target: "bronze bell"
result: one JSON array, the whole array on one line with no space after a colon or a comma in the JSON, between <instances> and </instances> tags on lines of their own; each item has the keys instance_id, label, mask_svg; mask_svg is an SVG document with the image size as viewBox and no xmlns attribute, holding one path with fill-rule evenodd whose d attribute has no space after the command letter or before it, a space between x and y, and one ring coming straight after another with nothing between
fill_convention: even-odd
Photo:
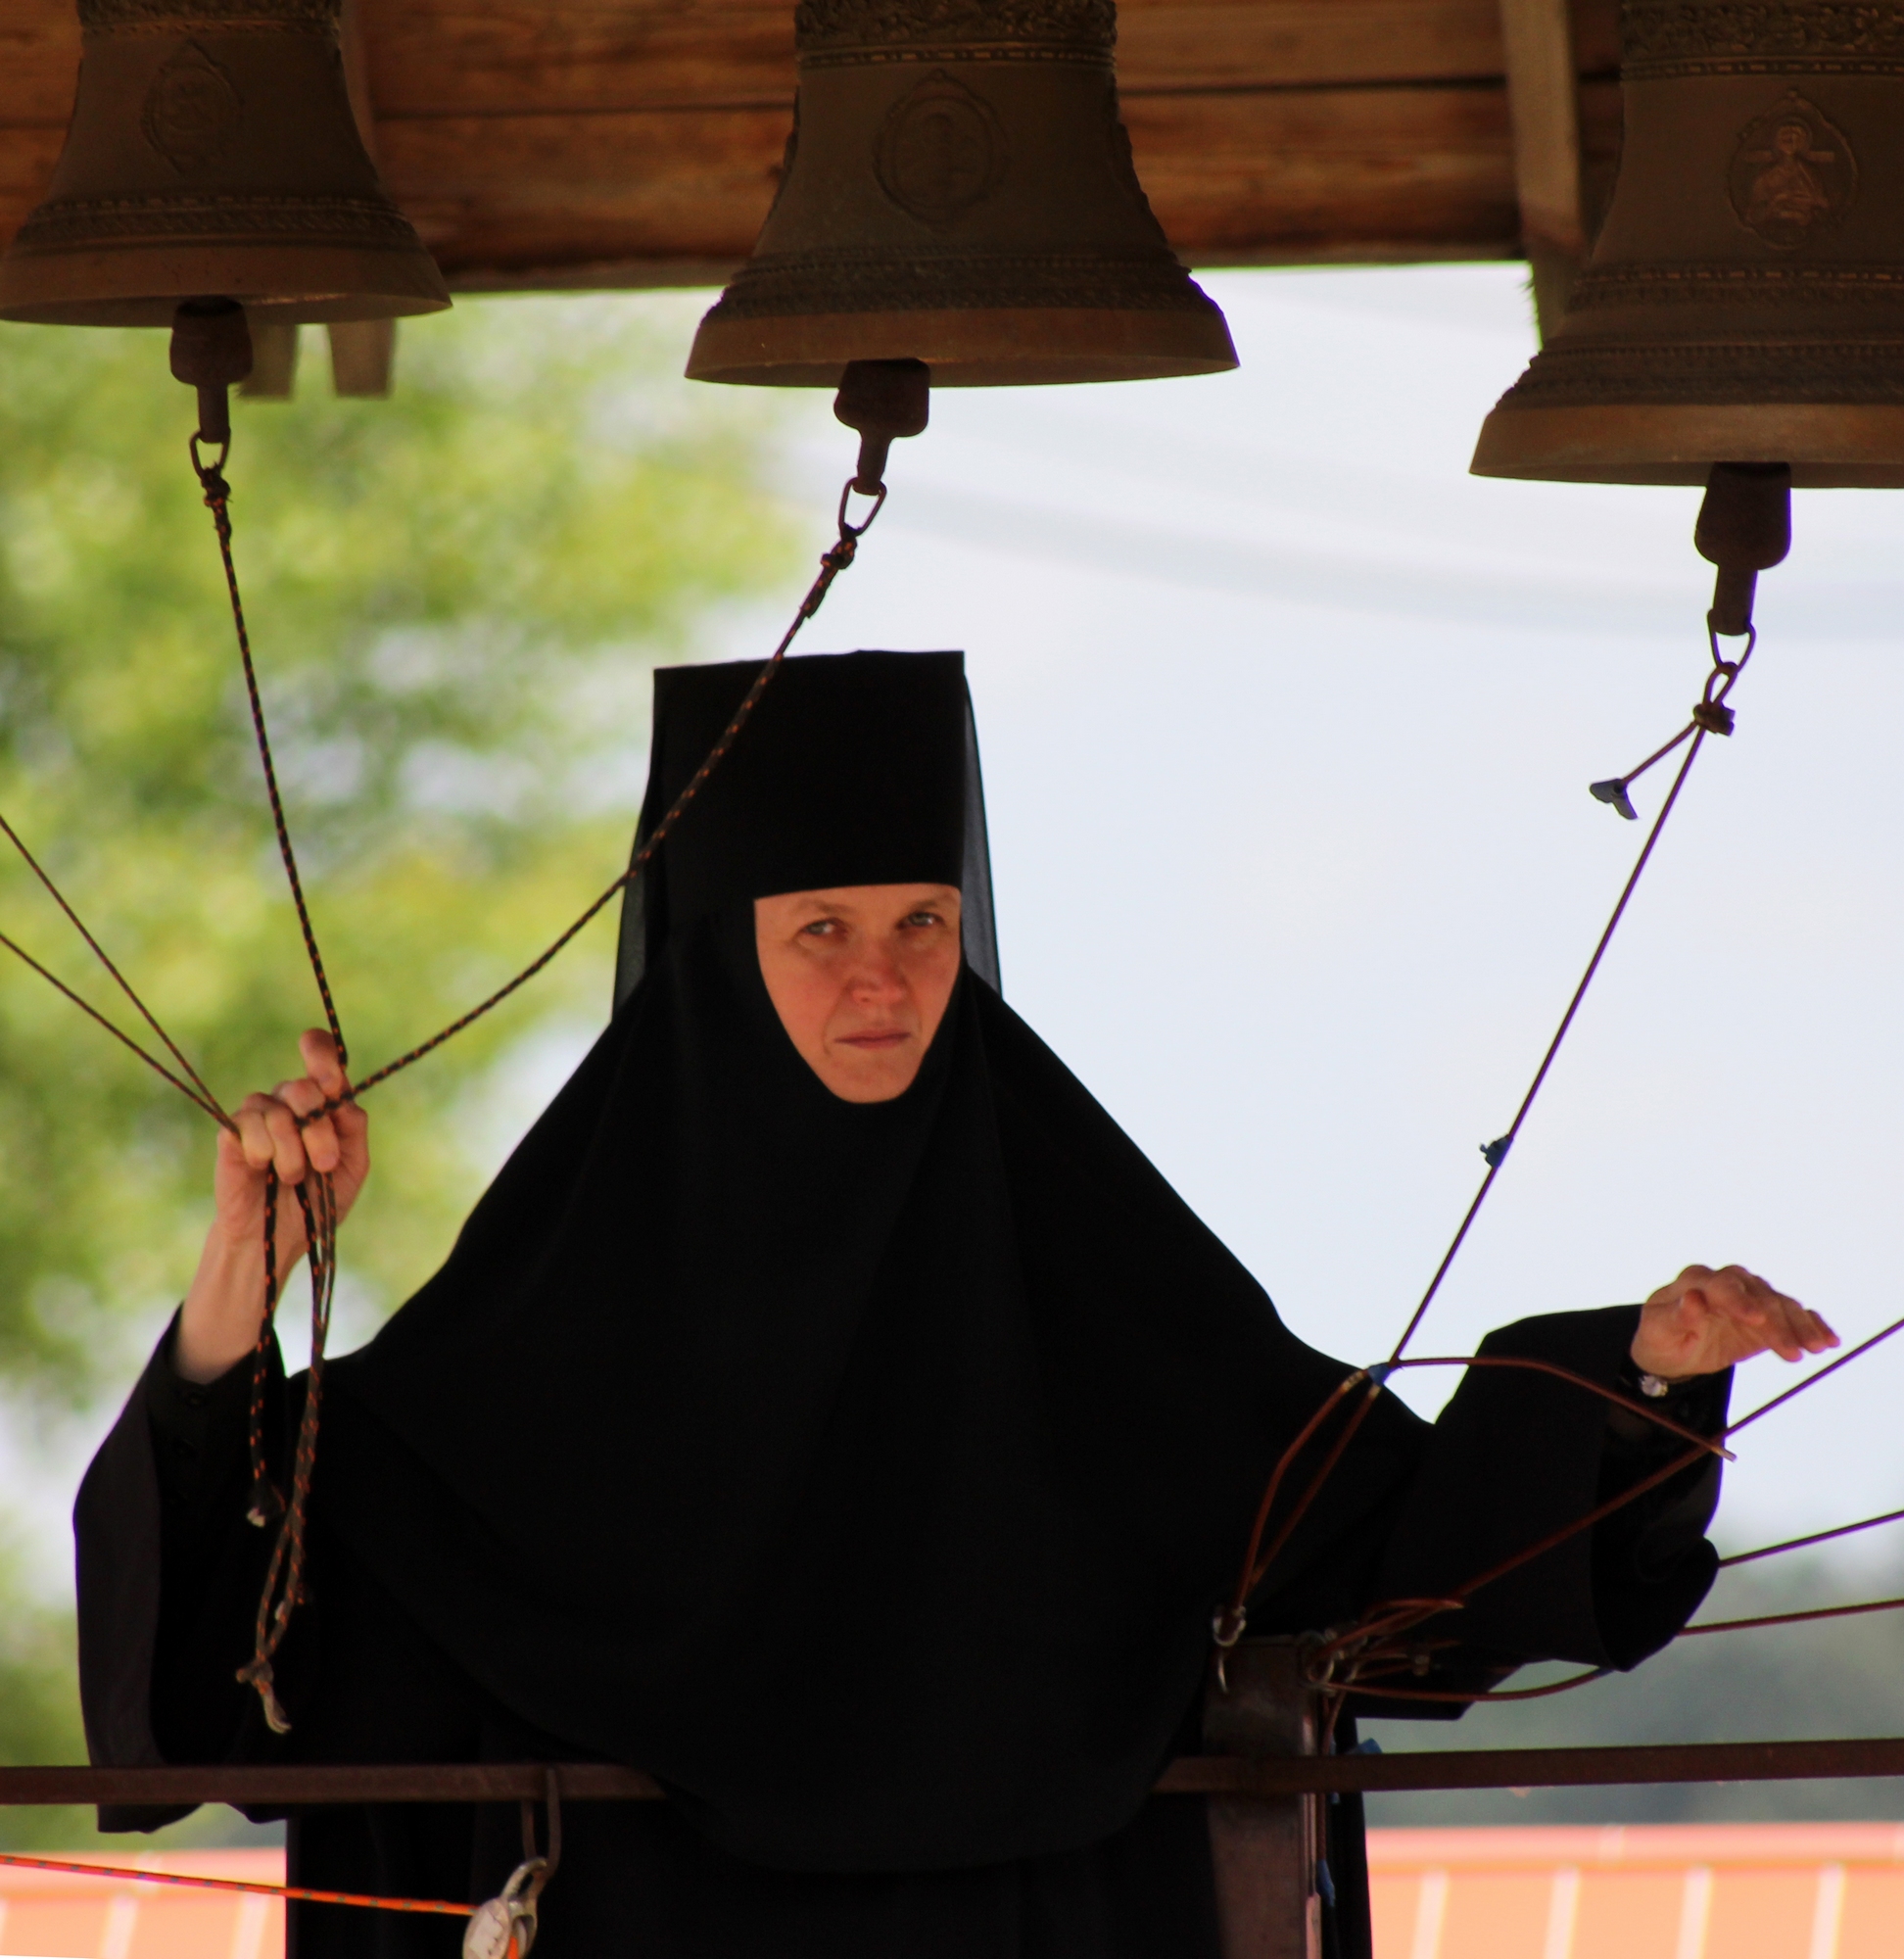
<instances>
[{"instance_id":1,"label":"bronze bell","mask_svg":"<svg viewBox=\"0 0 1904 1959\"><path fill-rule=\"evenodd\" d=\"M1485 421L1471 467L1478 475L1617 483L1704 484L1713 463L1787 463L1795 486L1904 486L1904 13L1895 5L1844 6L1808 0L1626 0L1623 32L1624 149L1613 203L1560 327Z\"/></svg>"},{"instance_id":2,"label":"bronze bell","mask_svg":"<svg viewBox=\"0 0 1904 1959\"><path fill-rule=\"evenodd\" d=\"M339 0L79 0L84 52L71 122L47 197L28 216L0 265L0 317L81 325L170 324L182 300L234 300L259 321L357 320L440 311L451 303L440 273L409 223L385 192L354 122L339 45Z\"/></svg>"},{"instance_id":3,"label":"bronze bell","mask_svg":"<svg viewBox=\"0 0 1904 1959\"><path fill-rule=\"evenodd\" d=\"M687 368L690 378L762 385L835 386L850 360L923 360L935 387L1120 380L1219 371L1237 364L1224 319L1171 252L1136 177L1119 110L1113 57L1114 0L803 0L795 13L798 92L781 185L749 262L700 323Z\"/></svg>"}]
</instances>

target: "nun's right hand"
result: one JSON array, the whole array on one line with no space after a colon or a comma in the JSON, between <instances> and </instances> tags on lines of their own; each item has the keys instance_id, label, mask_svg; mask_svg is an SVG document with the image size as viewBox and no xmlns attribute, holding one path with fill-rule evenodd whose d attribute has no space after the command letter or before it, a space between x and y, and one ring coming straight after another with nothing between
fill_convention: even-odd
<instances>
[{"instance_id":1,"label":"nun's right hand","mask_svg":"<svg viewBox=\"0 0 1904 1959\"><path fill-rule=\"evenodd\" d=\"M339 1221L348 1214L368 1173L367 1119L361 1110L348 1102L316 1115L349 1087L329 1033L309 1029L299 1041L306 1075L280 1083L270 1094L253 1094L233 1113L238 1132L220 1131L214 1176L215 1217L173 1341L172 1365L185 1378L200 1382L215 1379L244 1358L256 1343L263 1308L263 1222L267 1172L275 1167L279 1182L273 1247L280 1290L308 1245L295 1188L310 1171L331 1175Z\"/></svg>"}]
</instances>

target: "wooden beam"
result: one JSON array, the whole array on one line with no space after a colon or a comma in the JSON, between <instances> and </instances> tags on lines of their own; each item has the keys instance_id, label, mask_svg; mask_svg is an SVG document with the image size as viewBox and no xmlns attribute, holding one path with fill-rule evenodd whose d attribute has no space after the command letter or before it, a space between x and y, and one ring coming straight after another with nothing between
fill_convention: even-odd
<instances>
[{"instance_id":1,"label":"wooden beam","mask_svg":"<svg viewBox=\"0 0 1904 1959\"><path fill-rule=\"evenodd\" d=\"M1163 91L1241 87L1267 88L1468 81L1501 74L1502 53L1498 0L1121 0L1119 10L1118 62L1120 93L1129 98Z\"/></svg>"},{"instance_id":2,"label":"wooden beam","mask_svg":"<svg viewBox=\"0 0 1904 1959\"><path fill-rule=\"evenodd\" d=\"M1570 0L1499 0L1521 238L1533 274L1536 311L1544 339L1563 313L1573 278L1587 252L1578 75Z\"/></svg>"},{"instance_id":3,"label":"wooden beam","mask_svg":"<svg viewBox=\"0 0 1904 1959\"><path fill-rule=\"evenodd\" d=\"M1452 257L1497 258L1513 254L1516 223L1510 141L1503 94L1498 83L1433 88L1331 88L1133 97L1124 105L1135 164L1153 208L1178 252L1192 264L1371 263Z\"/></svg>"},{"instance_id":4,"label":"wooden beam","mask_svg":"<svg viewBox=\"0 0 1904 1959\"><path fill-rule=\"evenodd\" d=\"M793 93L791 0L352 0L344 41L355 97L390 189L459 290L579 288L718 281L745 258L778 181ZM1513 257L1528 226L1517 195L1516 127L1509 122L1501 9L1560 0L1122 0L1119 72L1138 167L1171 242L1195 264ZM0 0L0 240L40 195L60 147L79 47L72 0ZM1577 27L1591 17L1609 45L1617 0L1572 0ZM1617 141L1617 115L1589 119L1590 167Z\"/></svg>"}]
</instances>

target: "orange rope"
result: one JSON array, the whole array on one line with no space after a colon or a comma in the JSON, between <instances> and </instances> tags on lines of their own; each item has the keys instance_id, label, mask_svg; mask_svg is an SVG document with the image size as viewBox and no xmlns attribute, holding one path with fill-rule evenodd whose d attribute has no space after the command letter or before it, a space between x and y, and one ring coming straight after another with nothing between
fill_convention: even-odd
<instances>
[{"instance_id":1,"label":"orange rope","mask_svg":"<svg viewBox=\"0 0 1904 1959\"><path fill-rule=\"evenodd\" d=\"M224 1879L34 1857L16 1853L0 1853L0 1865L160 1885L265 1895L291 1900L395 1911L469 1917L478 1908L474 1905L444 1900L400 1898L327 1890L233 1879Z\"/></svg>"}]
</instances>

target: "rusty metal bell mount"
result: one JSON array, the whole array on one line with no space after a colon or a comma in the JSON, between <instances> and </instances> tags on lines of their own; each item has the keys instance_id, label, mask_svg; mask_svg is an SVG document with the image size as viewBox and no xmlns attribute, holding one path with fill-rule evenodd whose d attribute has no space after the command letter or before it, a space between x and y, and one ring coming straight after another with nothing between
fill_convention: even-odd
<instances>
[{"instance_id":1,"label":"rusty metal bell mount","mask_svg":"<svg viewBox=\"0 0 1904 1959\"><path fill-rule=\"evenodd\" d=\"M1612 206L1560 327L1485 422L1472 464L1478 475L1622 483L1704 484L1714 463L1788 463L1794 487L1904 486L1904 4L1776 0L1747 7L1721 0L1627 0L1623 31L1624 150Z\"/></svg>"},{"instance_id":2,"label":"rusty metal bell mount","mask_svg":"<svg viewBox=\"0 0 1904 1959\"><path fill-rule=\"evenodd\" d=\"M1173 255L1139 186L1118 107L1113 56L1116 23L1113 0L800 0L795 19L799 91L781 187L749 262L701 322L687 368L690 378L763 385L836 386L851 360L923 360L935 386L1119 380L1219 371L1237 364L1224 319Z\"/></svg>"},{"instance_id":3,"label":"rusty metal bell mount","mask_svg":"<svg viewBox=\"0 0 1904 1959\"><path fill-rule=\"evenodd\" d=\"M353 120L339 44L339 0L79 0L84 51L71 123L46 198L29 215L0 265L0 317L80 325L170 325L182 301L236 301L256 321L351 321L441 311L451 303L439 271L411 226L384 190Z\"/></svg>"}]
</instances>

